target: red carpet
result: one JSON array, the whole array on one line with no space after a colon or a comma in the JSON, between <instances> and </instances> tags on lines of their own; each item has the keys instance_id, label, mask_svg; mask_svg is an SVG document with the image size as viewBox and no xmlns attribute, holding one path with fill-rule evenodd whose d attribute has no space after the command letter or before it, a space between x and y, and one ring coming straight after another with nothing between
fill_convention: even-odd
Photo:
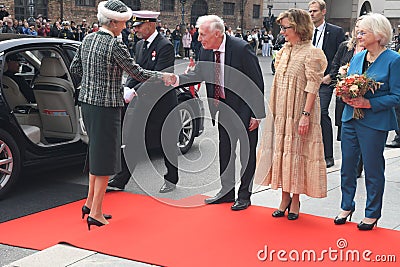
<instances>
[{"instance_id":1,"label":"red carpet","mask_svg":"<svg viewBox=\"0 0 400 267\"><path fill-rule=\"evenodd\" d=\"M294 266L314 266L323 264L327 266L398 266L400 259L400 232L381 228L365 232L358 231L354 222L341 226L335 226L331 219L302 214L298 221L288 221L285 217L276 219L271 216L272 209L254 206L244 211L238 212L230 211L230 204L211 205L194 208L183 208L167 205L146 196L120 192L106 194L105 205L105 212L110 212L113 216L109 225L88 231L85 221L80 219L80 210L83 200L0 224L0 243L4 244L41 250L61 242L66 242L78 247L124 258L165 266L219 266L279 266L290 264ZM204 197L196 196L176 203L198 202ZM267 247L267 257L262 251Z\"/></svg>"}]
</instances>

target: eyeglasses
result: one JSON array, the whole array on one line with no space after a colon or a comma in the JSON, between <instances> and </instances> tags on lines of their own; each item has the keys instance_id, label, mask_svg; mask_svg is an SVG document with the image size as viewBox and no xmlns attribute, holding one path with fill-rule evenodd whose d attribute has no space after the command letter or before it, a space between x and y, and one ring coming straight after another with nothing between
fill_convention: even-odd
<instances>
[{"instance_id":1,"label":"eyeglasses","mask_svg":"<svg viewBox=\"0 0 400 267\"><path fill-rule=\"evenodd\" d=\"M355 33L358 35L356 36L364 36L368 33L367 32L359 31Z\"/></svg>"},{"instance_id":2,"label":"eyeglasses","mask_svg":"<svg viewBox=\"0 0 400 267\"><path fill-rule=\"evenodd\" d=\"M285 26L287 27L280 25L280 30L284 32L286 32L287 29L293 28L293 26Z\"/></svg>"}]
</instances>

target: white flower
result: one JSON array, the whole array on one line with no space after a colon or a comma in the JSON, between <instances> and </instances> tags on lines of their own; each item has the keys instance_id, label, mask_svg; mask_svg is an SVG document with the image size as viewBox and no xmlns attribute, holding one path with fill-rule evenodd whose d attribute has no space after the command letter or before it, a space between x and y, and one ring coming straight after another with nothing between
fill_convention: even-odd
<instances>
[{"instance_id":1,"label":"white flower","mask_svg":"<svg viewBox=\"0 0 400 267\"><path fill-rule=\"evenodd\" d=\"M353 85L349 88L349 92L353 94L351 95L357 95L359 91L359 89L357 85Z\"/></svg>"},{"instance_id":2,"label":"white flower","mask_svg":"<svg viewBox=\"0 0 400 267\"><path fill-rule=\"evenodd\" d=\"M343 76L347 74L348 69L349 65L347 64L342 66L341 66L338 71L339 74Z\"/></svg>"}]
</instances>

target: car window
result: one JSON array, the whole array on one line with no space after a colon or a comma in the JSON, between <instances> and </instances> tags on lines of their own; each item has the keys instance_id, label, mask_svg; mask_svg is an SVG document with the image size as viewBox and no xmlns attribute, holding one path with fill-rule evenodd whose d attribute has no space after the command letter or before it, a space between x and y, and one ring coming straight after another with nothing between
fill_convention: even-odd
<instances>
[{"instance_id":1,"label":"car window","mask_svg":"<svg viewBox=\"0 0 400 267\"><path fill-rule=\"evenodd\" d=\"M70 63L71 62L72 62L73 59L75 55L77 50L75 49L77 48L69 47L64 47L65 54L67 57Z\"/></svg>"}]
</instances>

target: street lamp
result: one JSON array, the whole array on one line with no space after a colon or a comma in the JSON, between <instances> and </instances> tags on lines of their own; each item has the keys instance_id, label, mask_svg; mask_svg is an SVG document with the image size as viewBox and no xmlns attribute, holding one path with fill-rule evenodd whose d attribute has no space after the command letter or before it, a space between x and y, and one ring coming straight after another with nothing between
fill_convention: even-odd
<instances>
[{"instance_id":1,"label":"street lamp","mask_svg":"<svg viewBox=\"0 0 400 267\"><path fill-rule=\"evenodd\" d=\"M61 20L64 20L64 1L62 0L60 0L60 16Z\"/></svg>"},{"instance_id":2,"label":"street lamp","mask_svg":"<svg viewBox=\"0 0 400 267\"><path fill-rule=\"evenodd\" d=\"M184 18L185 11L184 7L186 2L186 0L180 0L180 2L182 5L181 14L182 18L181 25L185 25Z\"/></svg>"},{"instance_id":3,"label":"street lamp","mask_svg":"<svg viewBox=\"0 0 400 267\"><path fill-rule=\"evenodd\" d=\"M268 11L269 9L268 16L271 17L271 11L273 7L273 5L267 5Z\"/></svg>"},{"instance_id":4,"label":"street lamp","mask_svg":"<svg viewBox=\"0 0 400 267\"><path fill-rule=\"evenodd\" d=\"M245 8L247 1L248 0L241 0L240 11L241 20L241 24L240 26L243 30L244 28L244 14Z\"/></svg>"},{"instance_id":5,"label":"street lamp","mask_svg":"<svg viewBox=\"0 0 400 267\"><path fill-rule=\"evenodd\" d=\"M29 0L28 3L28 7L29 15L28 22L33 22L36 20L33 18L35 9L34 4L34 0Z\"/></svg>"},{"instance_id":6,"label":"street lamp","mask_svg":"<svg viewBox=\"0 0 400 267\"><path fill-rule=\"evenodd\" d=\"M271 12L271 10L273 7L273 5L267 5L268 11L269 9L268 16L269 17L264 17L263 24L264 27L268 30L270 30L271 27L272 29L274 17Z\"/></svg>"},{"instance_id":7,"label":"street lamp","mask_svg":"<svg viewBox=\"0 0 400 267\"><path fill-rule=\"evenodd\" d=\"M267 5L268 10L269 10L268 14L269 20L269 27L268 27L269 29L273 27L274 20L273 22L273 16L271 11L273 7L273 5Z\"/></svg>"}]
</instances>

